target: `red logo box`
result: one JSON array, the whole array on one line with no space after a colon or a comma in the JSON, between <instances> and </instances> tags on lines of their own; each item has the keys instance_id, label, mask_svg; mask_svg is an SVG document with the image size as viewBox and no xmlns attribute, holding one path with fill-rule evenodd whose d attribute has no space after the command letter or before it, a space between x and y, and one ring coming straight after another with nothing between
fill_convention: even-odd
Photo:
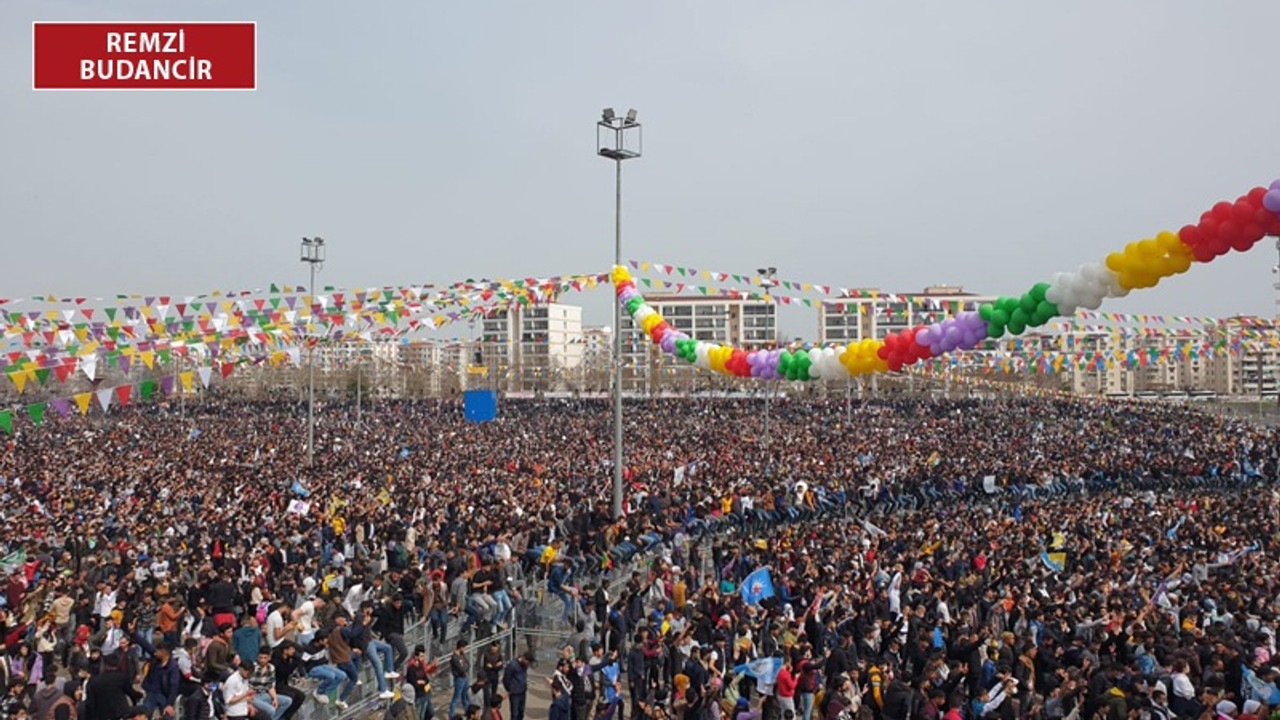
<instances>
[{"instance_id":1,"label":"red logo box","mask_svg":"<svg viewBox=\"0 0 1280 720\"><path fill-rule=\"evenodd\" d=\"M33 89L147 89L252 90L256 88L256 22L34 22L33 27Z\"/></svg>"}]
</instances>

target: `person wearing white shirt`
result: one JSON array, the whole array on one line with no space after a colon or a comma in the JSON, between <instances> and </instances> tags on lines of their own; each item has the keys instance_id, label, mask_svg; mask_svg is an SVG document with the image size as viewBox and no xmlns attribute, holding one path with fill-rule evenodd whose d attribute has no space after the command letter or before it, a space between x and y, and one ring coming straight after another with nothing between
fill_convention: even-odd
<instances>
[{"instance_id":1,"label":"person wearing white shirt","mask_svg":"<svg viewBox=\"0 0 1280 720\"><path fill-rule=\"evenodd\" d=\"M316 611L325 604L323 599L316 598L302 603L292 616L297 622L297 629L298 633L297 642L304 645L312 640L317 630L314 623Z\"/></svg>"},{"instance_id":2,"label":"person wearing white shirt","mask_svg":"<svg viewBox=\"0 0 1280 720\"><path fill-rule=\"evenodd\" d=\"M265 625L265 635L269 648L274 649L287 640L292 640L294 631L298 628L298 623L294 620L293 613L286 603L278 603L276 608L269 613Z\"/></svg>"},{"instance_id":3,"label":"person wearing white shirt","mask_svg":"<svg viewBox=\"0 0 1280 720\"><path fill-rule=\"evenodd\" d=\"M351 617L359 617L361 604L364 602L366 594L366 584L362 581L353 584L347 591L343 604L347 610Z\"/></svg>"},{"instance_id":4,"label":"person wearing white shirt","mask_svg":"<svg viewBox=\"0 0 1280 720\"><path fill-rule=\"evenodd\" d=\"M150 568L151 575L158 581L163 581L168 577L169 571L169 562L158 555L151 563Z\"/></svg>"},{"instance_id":5,"label":"person wearing white shirt","mask_svg":"<svg viewBox=\"0 0 1280 720\"><path fill-rule=\"evenodd\" d=\"M255 693L249 683L248 679L253 669L250 663L241 663L237 671L232 673L225 682L222 688L223 697L225 702L225 711L227 720L244 720L250 716L250 703Z\"/></svg>"}]
</instances>

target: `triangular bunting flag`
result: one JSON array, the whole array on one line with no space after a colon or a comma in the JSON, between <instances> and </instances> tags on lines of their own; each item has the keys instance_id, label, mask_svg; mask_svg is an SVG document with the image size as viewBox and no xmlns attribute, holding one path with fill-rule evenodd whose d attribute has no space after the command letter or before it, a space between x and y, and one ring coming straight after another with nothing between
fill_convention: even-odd
<instances>
[{"instance_id":1,"label":"triangular bunting flag","mask_svg":"<svg viewBox=\"0 0 1280 720\"><path fill-rule=\"evenodd\" d=\"M149 379L145 379L139 386L141 396L143 400L149 400L155 392L157 386L156 381Z\"/></svg>"},{"instance_id":2,"label":"triangular bunting flag","mask_svg":"<svg viewBox=\"0 0 1280 720\"><path fill-rule=\"evenodd\" d=\"M57 398L50 400L49 404L53 407L60 417L67 417L70 412L69 401L65 398Z\"/></svg>"},{"instance_id":3,"label":"triangular bunting flag","mask_svg":"<svg viewBox=\"0 0 1280 720\"><path fill-rule=\"evenodd\" d=\"M89 392L78 394L73 398L77 405L81 415L83 416L87 414L93 394Z\"/></svg>"},{"instance_id":4,"label":"triangular bunting flag","mask_svg":"<svg viewBox=\"0 0 1280 720\"><path fill-rule=\"evenodd\" d=\"M132 385L124 385L115 388L115 393L121 406L124 406L128 404L132 393Z\"/></svg>"},{"instance_id":5,"label":"triangular bunting flag","mask_svg":"<svg viewBox=\"0 0 1280 720\"><path fill-rule=\"evenodd\" d=\"M104 413L109 411L113 390L110 388L103 388L105 389L98 390L96 394L100 405Z\"/></svg>"},{"instance_id":6,"label":"triangular bunting flag","mask_svg":"<svg viewBox=\"0 0 1280 720\"><path fill-rule=\"evenodd\" d=\"M192 387L193 375L191 371L187 371L179 374L179 379L183 388L183 391L188 393L191 392Z\"/></svg>"},{"instance_id":7,"label":"triangular bunting flag","mask_svg":"<svg viewBox=\"0 0 1280 720\"><path fill-rule=\"evenodd\" d=\"M210 383L212 372L212 368L207 367L203 367L198 369L199 376L204 387L207 389Z\"/></svg>"},{"instance_id":8,"label":"triangular bunting flag","mask_svg":"<svg viewBox=\"0 0 1280 720\"><path fill-rule=\"evenodd\" d=\"M43 403L38 403L27 406L27 411L33 422L37 427L43 423L46 405Z\"/></svg>"},{"instance_id":9,"label":"triangular bunting flag","mask_svg":"<svg viewBox=\"0 0 1280 720\"><path fill-rule=\"evenodd\" d=\"M27 380L25 372L20 371L18 372L12 372L7 374L14 383L20 395L24 392Z\"/></svg>"},{"instance_id":10,"label":"triangular bunting flag","mask_svg":"<svg viewBox=\"0 0 1280 720\"><path fill-rule=\"evenodd\" d=\"M7 434L12 435L13 431L12 426L12 415L11 411L6 410L4 411L0 411L0 430L3 430Z\"/></svg>"}]
</instances>

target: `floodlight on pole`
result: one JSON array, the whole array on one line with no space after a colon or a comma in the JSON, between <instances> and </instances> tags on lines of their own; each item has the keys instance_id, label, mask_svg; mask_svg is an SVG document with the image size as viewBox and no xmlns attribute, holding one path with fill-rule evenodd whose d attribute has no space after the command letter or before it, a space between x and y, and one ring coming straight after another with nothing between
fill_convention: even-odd
<instances>
[{"instance_id":1,"label":"floodlight on pole","mask_svg":"<svg viewBox=\"0 0 1280 720\"><path fill-rule=\"evenodd\" d=\"M640 157L642 153L642 130L635 109L629 109L625 118L618 118L612 108L605 108L597 125L597 155L615 161L615 245L614 266L622 266L621 233L622 193L621 186L623 161ZM613 368L613 386L612 390L614 430L612 503L612 517L619 520L623 513L623 424L622 401L623 390L622 375L622 313L620 304L614 303Z\"/></svg>"},{"instance_id":2,"label":"floodlight on pole","mask_svg":"<svg viewBox=\"0 0 1280 720\"><path fill-rule=\"evenodd\" d=\"M324 239L318 236L314 238L303 237L300 248L300 261L307 263L310 267L310 278L308 304L309 308L314 305L315 293L315 277L317 270L321 268L326 258L326 248ZM314 464L314 363L315 343L311 341L308 345L308 427L306 460L309 467Z\"/></svg>"}]
</instances>

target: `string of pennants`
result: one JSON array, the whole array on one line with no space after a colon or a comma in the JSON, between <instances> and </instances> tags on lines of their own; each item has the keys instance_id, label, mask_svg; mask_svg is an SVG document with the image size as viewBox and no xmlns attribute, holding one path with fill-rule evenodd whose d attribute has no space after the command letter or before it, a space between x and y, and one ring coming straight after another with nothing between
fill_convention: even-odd
<instances>
[{"instance_id":1,"label":"string of pennants","mask_svg":"<svg viewBox=\"0 0 1280 720\"><path fill-rule=\"evenodd\" d=\"M157 362L168 363L173 355L218 358L222 353L244 345L268 348L284 344L357 339L403 340L420 329L438 329L455 322L472 320L507 310L514 305L537 305L555 301L563 291L593 288L608 278L603 274L458 283L422 303L404 298L422 297L419 288L402 289L386 303L370 304L373 291L333 292L323 296L287 295L206 303L199 309L181 302L172 306L178 317L163 321L171 306L167 297L141 298L159 304L110 308L109 322L68 322L67 313L93 310L51 310L4 314L0 333L10 344L8 363L1 369L20 391L30 382L44 384L50 374L63 382L78 370L94 381L100 364L127 372L139 360L150 369ZM456 303L459 310L444 310ZM303 297L312 302L297 303Z\"/></svg>"},{"instance_id":2,"label":"string of pennants","mask_svg":"<svg viewBox=\"0 0 1280 720\"><path fill-rule=\"evenodd\" d=\"M0 410L0 431L13 435L15 419L24 413L36 427L44 424L47 411L51 408L61 417L69 417L75 410L82 416L87 415L95 399L103 413L107 413L113 405L123 407L140 400L147 401L157 396L168 397L178 392L191 393L196 376L207 390L216 370L211 365L193 370L94 390L76 394L68 398L64 397L28 404L21 410L8 409ZM237 367L237 363L220 363L216 369L220 378L227 379Z\"/></svg>"},{"instance_id":3,"label":"string of pennants","mask_svg":"<svg viewBox=\"0 0 1280 720\"><path fill-rule=\"evenodd\" d=\"M177 301L169 296L121 296L140 299L142 303L93 308L83 304L86 298L59 299L41 296L0 300L0 335L11 342L16 339L26 347L67 347L97 341L123 343L199 332L208 333L239 329L258 332L292 331L313 334L321 327L354 326L402 334L411 330L437 328L484 311L487 306L498 303L536 305L555 301L563 292L591 289L608 280L605 273L510 280L464 281L436 291L429 286L340 290L330 288L310 296L305 289L273 286L269 295L253 297L250 290L233 296L216 293ZM54 307L19 311L13 305L33 302L54 303Z\"/></svg>"}]
</instances>

